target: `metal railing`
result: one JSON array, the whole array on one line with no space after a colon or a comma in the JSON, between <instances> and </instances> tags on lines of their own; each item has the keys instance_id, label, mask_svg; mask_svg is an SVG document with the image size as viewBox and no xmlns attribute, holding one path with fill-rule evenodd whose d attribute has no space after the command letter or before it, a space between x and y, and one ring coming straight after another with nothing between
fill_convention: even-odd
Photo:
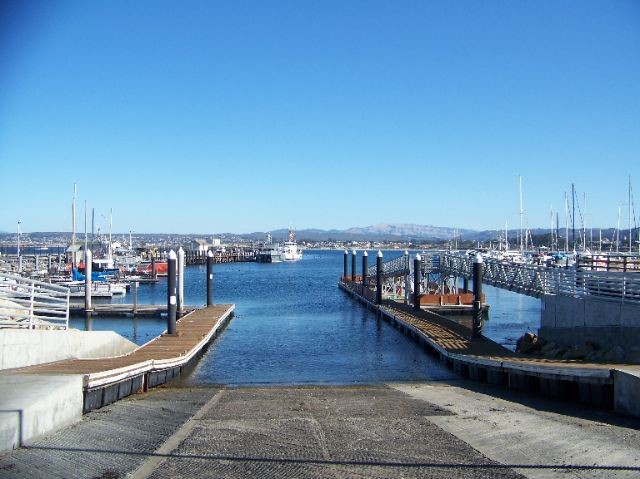
<instances>
[{"instance_id":1,"label":"metal railing","mask_svg":"<svg viewBox=\"0 0 640 479\"><path fill-rule=\"evenodd\" d=\"M383 263L382 277L397 276L405 276L413 273L413 260L411 255L403 255ZM441 254L438 252L436 253L431 252L427 253L421 253L421 270L424 272L440 271ZM375 277L376 273L376 265L374 264L366 269L369 277Z\"/></svg>"},{"instance_id":2,"label":"metal railing","mask_svg":"<svg viewBox=\"0 0 640 479\"><path fill-rule=\"evenodd\" d=\"M539 298L548 295L555 295L577 297L595 297L607 300L640 304L640 270L631 267L637 263L630 260L625 261L625 270L611 271L598 271L573 267L569 268L541 266L533 264L505 261L493 258L483 258L483 282L500 288ZM430 252L421 254L421 268L423 273L437 272L450 276L472 278L474 257L464 254L454 254L447 252ZM383 263L382 275L387 283L389 278L401 278L413 275L413 261L409 255L403 255ZM376 278L376 264L368 268L368 278ZM393 279L393 285L402 284L401 280Z\"/></svg>"},{"instance_id":3,"label":"metal railing","mask_svg":"<svg viewBox=\"0 0 640 479\"><path fill-rule=\"evenodd\" d=\"M0 273L0 327L21 328L33 329L37 328L56 329L67 329L69 318L69 301L70 293L68 288L14 275Z\"/></svg>"},{"instance_id":4,"label":"metal railing","mask_svg":"<svg viewBox=\"0 0 640 479\"><path fill-rule=\"evenodd\" d=\"M485 257L483 261L483 282L497 287L514 291L527 295L537 297L548 295L557 295L577 297L583 297L588 296L633 303L640 303L640 274L636 272L621 272L578 270L574 268L561 268L549 267L520 263L513 263ZM443 254L441 258L441 270L446 273L457 276L471 278L473 258L467 256L448 254Z\"/></svg>"}]
</instances>

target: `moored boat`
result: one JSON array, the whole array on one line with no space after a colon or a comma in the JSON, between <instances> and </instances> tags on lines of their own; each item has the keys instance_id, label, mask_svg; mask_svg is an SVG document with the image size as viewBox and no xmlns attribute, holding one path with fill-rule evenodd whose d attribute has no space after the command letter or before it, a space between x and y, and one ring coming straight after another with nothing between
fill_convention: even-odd
<instances>
[{"instance_id":1,"label":"moored boat","mask_svg":"<svg viewBox=\"0 0 640 479\"><path fill-rule=\"evenodd\" d=\"M298 247L296 240L295 232L293 229L289 229L287 241L283 242L282 253L282 257L284 261L297 261L302 259L302 249Z\"/></svg>"}]
</instances>

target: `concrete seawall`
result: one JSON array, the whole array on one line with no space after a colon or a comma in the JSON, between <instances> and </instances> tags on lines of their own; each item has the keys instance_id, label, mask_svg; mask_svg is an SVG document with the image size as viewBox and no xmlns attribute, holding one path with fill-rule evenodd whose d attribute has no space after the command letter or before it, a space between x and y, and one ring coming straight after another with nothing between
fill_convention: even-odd
<instances>
[{"instance_id":1,"label":"concrete seawall","mask_svg":"<svg viewBox=\"0 0 640 479\"><path fill-rule=\"evenodd\" d=\"M80 420L83 413L83 395L84 379L82 375L75 374L65 375L20 375L17 368L44 364L74 358L85 359L118 356L130 353L136 349L137 345L114 332L102 331L2 329L0 333L0 370L5 374L0 374L0 451L9 450Z\"/></svg>"},{"instance_id":2,"label":"concrete seawall","mask_svg":"<svg viewBox=\"0 0 640 479\"><path fill-rule=\"evenodd\" d=\"M83 359L99 358L124 355L134 351L138 346L134 343L111 331L48 330L5 329L0 329L0 370L4 370L29 366L74 358Z\"/></svg>"},{"instance_id":3,"label":"concrete seawall","mask_svg":"<svg viewBox=\"0 0 640 479\"><path fill-rule=\"evenodd\" d=\"M541 315L540 336L546 340L569 346L589 341L605 349L620 345L625 350L640 344L640 305L636 304L588 296L580 297L556 296L544 296L541 300Z\"/></svg>"}]
</instances>

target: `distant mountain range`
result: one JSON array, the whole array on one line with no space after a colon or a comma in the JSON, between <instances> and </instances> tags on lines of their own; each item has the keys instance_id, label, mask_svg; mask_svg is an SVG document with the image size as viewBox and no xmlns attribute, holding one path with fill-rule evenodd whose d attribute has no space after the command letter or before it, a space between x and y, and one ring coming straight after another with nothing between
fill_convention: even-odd
<instances>
[{"instance_id":1,"label":"distant mountain range","mask_svg":"<svg viewBox=\"0 0 640 479\"><path fill-rule=\"evenodd\" d=\"M400 241L414 239L440 241L452 238L455 233L458 237L471 235L478 232L466 229L456 230L452 228L410 224L379 224L363 227L354 227L342 230L333 229L329 230L313 229L296 230L297 240L322 241L330 240L343 241ZM286 237L288 232L287 228L271 231L272 238L276 239ZM255 239L264 239L265 232L256 232L248 235L241 235Z\"/></svg>"},{"instance_id":2,"label":"distant mountain range","mask_svg":"<svg viewBox=\"0 0 640 479\"><path fill-rule=\"evenodd\" d=\"M504 234L504 230L486 230L458 229L450 227L440 227L427 225L405 224L380 224L363 227L354 227L343 230L337 230L305 229L296 231L297 240L316 241L325 241L329 240L342 241L412 241L410 240L441 242L456 238L463 241L495 241ZM533 238L550 234L550 229L541 228L529 229L529 233ZM272 237L275 241L287 237L288 229L271 230ZM236 235L249 239L260 240L264 239L266 232L256 232L243 235ZM612 238L615 232L612 228L602 229L602 238L608 240ZM508 230L508 239L512 244L519 235L519 230ZM593 229L593 240L596 242L601 230ZM564 238L564 228L560 232L560 236ZM580 231L576 230L576 236L581 235ZM591 232L587 232L588 237Z\"/></svg>"},{"instance_id":3,"label":"distant mountain range","mask_svg":"<svg viewBox=\"0 0 640 479\"><path fill-rule=\"evenodd\" d=\"M296 231L297 240L320 241L334 240L339 241L407 241L411 240L430 241L445 241L451 239L455 236L461 240L484 241L497 238L501 232L494 230L479 231L468 229L458 229L450 227L440 227L427 225L405 224L379 224L363 227L354 227L343 230L337 230L305 229ZM271 230L272 237L276 240L287 236L288 229ZM263 240L265 232L255 232L241 236L257 240ZM531 234L545 234L550 230L535 230Z\"/></svg>"}]
</instances>

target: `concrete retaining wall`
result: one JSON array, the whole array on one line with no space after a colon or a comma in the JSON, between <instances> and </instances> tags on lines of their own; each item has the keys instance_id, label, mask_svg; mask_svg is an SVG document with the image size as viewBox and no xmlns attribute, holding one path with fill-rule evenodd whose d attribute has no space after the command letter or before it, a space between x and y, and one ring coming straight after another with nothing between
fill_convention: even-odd
<instances>
[{"instance_id":1,"label":"concrete retaining wall","mask_svg":"<svg viewBox=\"0 0 640 479\"><path fill-rule=\"evenodd\" d=\"M619 369L614 371L614 382L615 386L614 393L614 407L616 411L635 416L640 418L640 402L637 400L640 396L640 373L636 370Z\"/></svg>"},{"instance_id":2,"label":"concrete retaining wall","mask_svg":"<svg viewBox=\"0 0 640 479\"><path fill-rule=\"evenodd\" d=\"M23 367L73 358L85 359L118 356L130 353L137 348L136 344L111 331L46 330L3 329L0 332L0 370Z\"/></svg>"},{"instance_id":3,"label":"concrete retaining wall","mask_svg":"<svg viewBox=\"0 0 640 479\"><path fill-rule=\"evenodd\" d=\"M588 341L592 342L605 350L617 345L627 349L640 344L640 305L607 300L591 297L578 298L559 296L546 296L541 299L541 324L539 332L541 338L570 346Z\"/></svg>"},{"instance_id":4,"label":"concrete retaining wall","mask_svg":"<svg viewBox=\"0 0 640 479\"><path fill-rule=\"evenodd\" d=\"M26 444L35 439L81 419L83 408L83 379L81 375L0 375L0 438L0 453Z\"/></svg>"}]
</instances>

